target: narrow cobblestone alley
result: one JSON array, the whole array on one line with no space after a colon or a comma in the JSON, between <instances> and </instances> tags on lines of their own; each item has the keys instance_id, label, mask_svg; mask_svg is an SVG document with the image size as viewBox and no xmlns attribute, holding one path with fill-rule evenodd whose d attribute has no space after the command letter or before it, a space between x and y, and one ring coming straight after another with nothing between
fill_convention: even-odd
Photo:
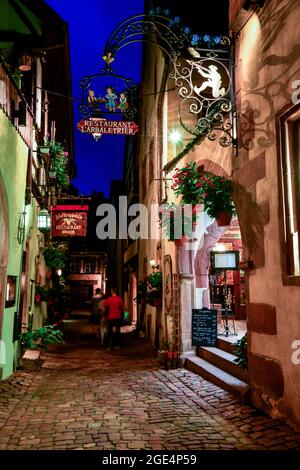
<instances>
[{"instance_id":1,"label":"narrow cobblestone alley","mask_svg":"<svg viewBox=\"0 0 300 470\"><path fill-rule=\"evenodd\" d=\"M0 449L95 449L100 450L117 449L190 450L203 449L300 449L300 436L286 425L265 416L250 407L240 405L235 397L187 370L182 369L166 371L159 368L151 346L144 340L135 338L129 333L123 335L123 345L121 349L113 352L99 349L93 337L90 324L83 319L70 324L66 329L67 344L58 346L43 354L43 366L37 371L31 372L18 370L10 379L0 384Z\"/></svg>"}]
</instances>

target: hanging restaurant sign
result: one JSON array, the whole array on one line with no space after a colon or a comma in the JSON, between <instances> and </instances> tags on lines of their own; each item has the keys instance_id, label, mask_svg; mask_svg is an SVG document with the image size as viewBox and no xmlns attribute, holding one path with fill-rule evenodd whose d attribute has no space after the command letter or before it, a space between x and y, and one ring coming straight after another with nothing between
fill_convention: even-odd
<instances>
[{"instance_id":1,"label":"hanging restaurant sign","mask_svg":"<svg viewBox=\"0 0 300 470\"><path fill-rule=\"evenodd\" d=\"M87 229L87 212L89 208L87 205L59 205L51 207L51 237L85 237Z\"/></svg>"},{"instance_id":2,"label":"hanging restaurant sign","mask_svg":"<svg viewBox=\"0 0 300 470\"><path fill-rule=\"evenodd\" d=\"M106 63L107 73L112 73L111 63L116 60L117 53L126 46L138 42L148 42L159 47L167 57L170 66L169 77L174 83L180 99L178 109L179 122L186 132L196 137L206 137L210 140L216 140L223 147L233 145L236 149L236 115L234 79L234 41L224 35L210 35L203 32L195 34L190 27L182 24L180 17L171 15L170 10L157 7L146 13L132 16L119 23L113 30L104 47L103 59ZM87 90L89 86L87 82L86 86Z\"/></svg>"},{"instance_id":3,"label":"hanging restaurant sign","mask_svg":"<svg viewBox=\"0 0 300 470\"><path fill-rule=\"evenodd\" d=\"M91 119L84 119L77 123L77 127L82 133L97 134L103 134L126 135L135 135L138 131L138 125L131 121L127 121L117 120L113 121L104 119L99 119L93 118Z\"/></svg>"},{"instance_id":4,"label":"hanging restaurant sign","mask_svg":"<svg viewBox=\"0 0 300 470\"><path fill-rule=\"evenodd\" d=\"M85 119L92 118L102 118L108 115L123 116L127 119L133 119L137 112L135 92L136 93L137 87L133 80L118 74L113 73L111 66L106 63L106 67L98 74L83 77L80 82L80 86L82 90L82 97L79 109Z\"/></svg>"}]
</instances>

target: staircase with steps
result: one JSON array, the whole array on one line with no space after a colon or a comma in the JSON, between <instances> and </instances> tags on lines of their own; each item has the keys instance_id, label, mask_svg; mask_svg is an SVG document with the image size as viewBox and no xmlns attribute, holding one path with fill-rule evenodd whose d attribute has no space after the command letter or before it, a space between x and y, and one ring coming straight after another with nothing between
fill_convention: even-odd
<instances>
[{"instance_id":1,"label":"staircase with steps","mask_svg":"<svg viewBox=\"0 0 300 470\"><path fill-rule=\"evenodd\" d=\"M195 354L187 356L185 362L185 367L189 370L194 372L211 382L219 386L225 390L237 396L242 403L248 403L250 392L249 380L248 373L240 368L234 361L236 357L234 354L234 344L221 338L218 338L216 347L197 347L197 355Z\"/></svg>"}]
</instances>

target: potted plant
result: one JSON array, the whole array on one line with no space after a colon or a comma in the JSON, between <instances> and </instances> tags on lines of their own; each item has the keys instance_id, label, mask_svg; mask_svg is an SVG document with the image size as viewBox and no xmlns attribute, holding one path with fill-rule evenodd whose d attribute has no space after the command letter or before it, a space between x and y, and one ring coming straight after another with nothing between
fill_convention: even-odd
<instances>
[{"instance_id":1,"label":"potted plant","mask_svg":"<svg viewBox=\"0 0 300 470\"><path fill-rule=\"evenodd\" d=\"M245 334L241 339L236 342L235 347L234 353L238 356L237 357L234 361L244 370L248 370L248 353L247 338L247 334Z\"/></svg>"},{"instance_id":2,"label":"potted plant","mask_svg":"<svg viewBox=\"0 0 300 470\"><path fill-rule=\"evenodd\" d=\"M173 183L171 187L174 191L177 197L181 196L181 205L190 204L195 205L200 203L202 194L201 189L198 184L199 182L200 175L196 167L196 162L189 162L186 166L180 169L176 167L173 177Z\"/></svg>"},{"instance_id":3,"label":"potted plant","mask_svg":"<svg viewBox=\"0 0 300 470\"><path fill-rule=\"evenodd\" d=\"M64 339L63 334L61 330L51 325L46 325L33 331L32 328L28 328L26 332L20 334L21 345L25 349L39 349L43 351L47 351L50 344L57 344L64 343Z\"/></svg>"},{"instance_id":4,"label":"potted plant","mask_svg":"<svg viewBox=\"0 0 300 470\"><path fill-rule=\"evenodd\" d=\"M158 361L161 366L165 365L166 363L169 349L169 345L168 341L164 338L163 338L160 344L160 346L158 352Z\"/></svg>"},{"instance_id":5,"label":"potted plant","mask_svg":"<svg viewBox=\"0 0 300 470\"><path fill-rule=\"evenodd\" d=\"M193 228L193 224L196 220L197 215L192 213L192 219L185 215L183 211L183 207L175 204L168 204L161 208L159 212L159 220L158 220L160 228L162 228L165 235L168 240L174 242L178 246L183 246L187 239L187 237L191 237ZM181 220L181 234L175 232L179 229L177 221L180 216ZM178 235L181 235L180 239Z\"/></svg>"},{"instance_id":6,"label":"potted plant","mask_svg":"<svg viewBox=\"0 0 300 470\"><path fill-rule=\"evenodd\" d=\"M160 270L155 272L148 275L150 276L146 276L144 280L139 282L137 296L135 300L138 304L145 305L147 304L156 307L160 307L162 303L162 274Z\"/></svg>"},{"instance_id":7,"label":"potted plant","mask_svg":"<svg viewBox=\"0 0 300 470\"><path fill-rule=\"evenodd\" d=\"M180 169L177 168L173 178L173 183L172 188L177 196L181 196L181 204L193 204L192 210L193 218L197 216L197 204L203 204L206 211L211 218L215 218L219 226L225 226L230 225L231 219L236 213L232 200L232 193L233 189L231 181L221 176L202 175L198 172L195 162L189 162L186 166Z\"/></svg>"},{"instance_id":8,"label":"potted plant","mask_svg":"<svg viewBox=\"0 0 300 470\"><path fill-rule=\"evenodd\" d=\"M43 286L36 286L35 293L35 302L36 304L40 304L42 302L47 300L48 296L48 290Z\"/></svg>"},{"instance_id":9,"label":"potted plant","mask_svg":"<svg viewBox=\"0 0 300 470\"><path fill-rule=\"evenodd\" d=\"M198 186L201 191L201 196L205 211L206 211L210 218L215 218L219 226L229 226L233 215L237 215L232 200L232 190L233 192L232 182L224 177L203 175L198 183Z\"/></svg>"},{"instance_id":10,"label":"potted plant","mask_svg":"<svg viewBox=\"0 0 300 470\"><path fill-rule=\"evenodd\" d=\"M160 307L162 303L162 275L161 271L155 271L157 272L150 273L147 279L147 302L148 304L156 307Z\"/></svg>"},{"instance_id":11,"label":"potted plant","mask_svg":"<svg viewBox=\"0 0 300 470\"><path fill-rule=\"evenodd\" d=\"M66 265L66 253L65 247L59 244L57 244L53 243L46 246L43 250L43 254L46 266L52 270L53 271L55 271L59 269L64 269Z\"/></svg>"}]
</instances>

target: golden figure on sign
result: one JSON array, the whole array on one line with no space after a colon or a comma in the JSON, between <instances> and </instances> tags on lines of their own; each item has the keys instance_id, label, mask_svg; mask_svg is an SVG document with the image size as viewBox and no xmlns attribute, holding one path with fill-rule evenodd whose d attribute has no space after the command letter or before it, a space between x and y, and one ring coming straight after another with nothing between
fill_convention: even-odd
<instances>
[{"instance_id":1,"label":"golden figure on sign","mask_svg":"<svg viewBox=\"0 0 300 470\"><path fill-rule=\"evenodd\" d=\"M102 57L104 61L105 61L107 65L109 65L114 61L114 57L113 57L111 52L108 52L107 54Z\"/></svg>"}]
</instances>

